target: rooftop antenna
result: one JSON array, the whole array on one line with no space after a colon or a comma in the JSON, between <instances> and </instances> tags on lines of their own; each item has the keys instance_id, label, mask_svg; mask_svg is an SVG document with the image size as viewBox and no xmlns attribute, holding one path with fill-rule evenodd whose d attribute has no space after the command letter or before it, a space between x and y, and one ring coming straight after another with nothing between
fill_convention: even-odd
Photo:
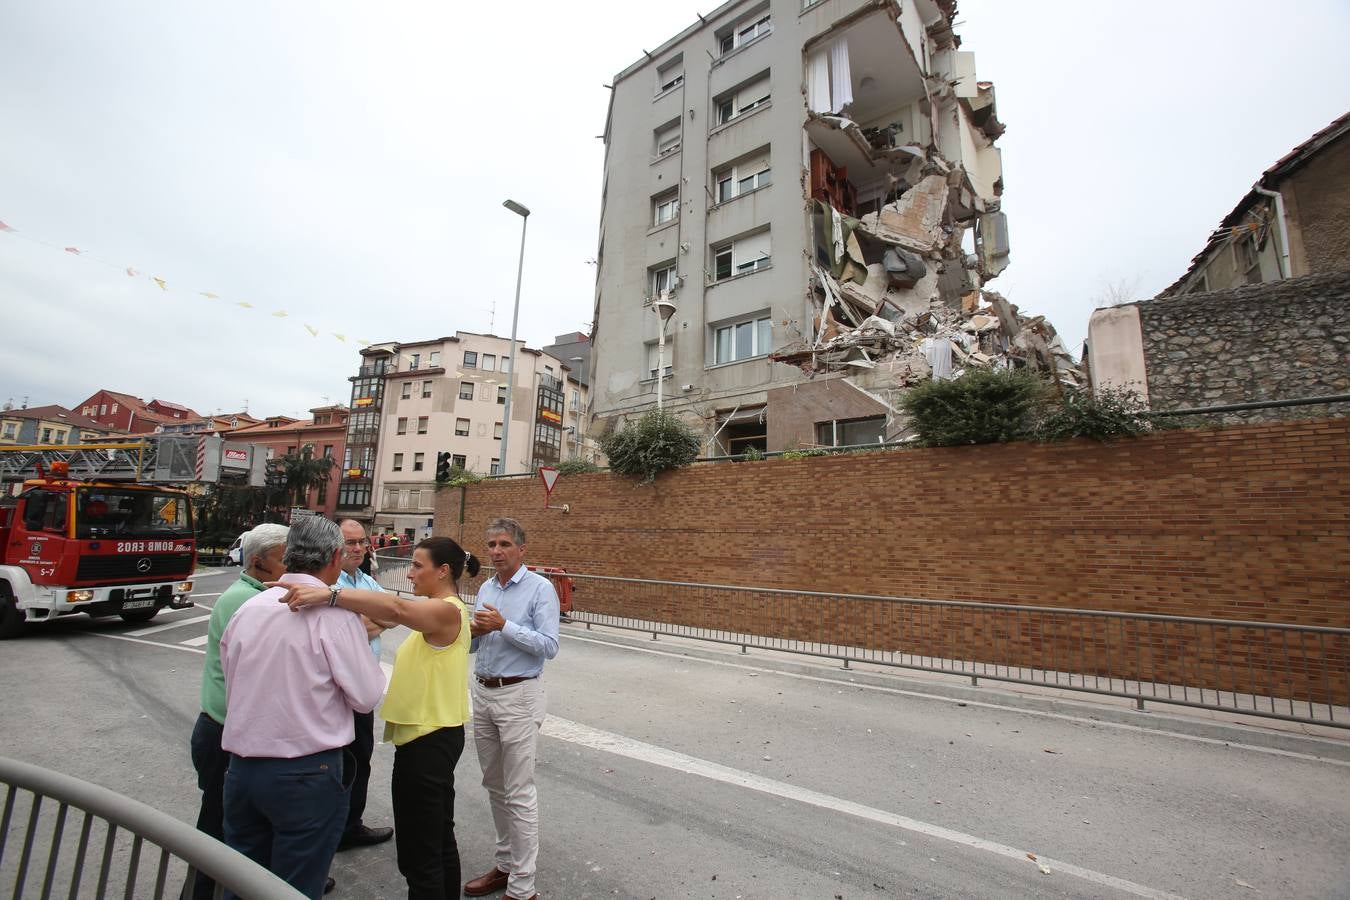
<instances>
[{"instance_id":1,"label":"rooftop antenna","mask_svg":"<svg viewBox=\"0 0 1350 900\"><path fill-rule=\"evenodd\" d=\"M249 399L244 397L243 402L243 411L246 415L249 411Z\"/></svg>"}]
</instances>

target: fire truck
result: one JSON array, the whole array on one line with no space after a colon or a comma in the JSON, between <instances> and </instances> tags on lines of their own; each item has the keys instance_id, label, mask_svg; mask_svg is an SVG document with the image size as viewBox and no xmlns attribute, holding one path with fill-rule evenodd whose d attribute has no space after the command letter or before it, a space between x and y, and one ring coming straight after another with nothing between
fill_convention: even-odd
<instances>
[{"instance_id":1,"label":"fire truck","mask_svg":"<svg viewBox=\"0 0 1350 900\"><path fill-rule=\"evenodd\" d=\"M146 622L164 608L190 608L196 554L190 484L234 479L261 485L266 462L252 445L229 444L215 435L144 438L133 443L0 447L0 543L0 639L17 637L29 625L68 615L117 616L128 622Z\"/></svg>"}]
</instances>

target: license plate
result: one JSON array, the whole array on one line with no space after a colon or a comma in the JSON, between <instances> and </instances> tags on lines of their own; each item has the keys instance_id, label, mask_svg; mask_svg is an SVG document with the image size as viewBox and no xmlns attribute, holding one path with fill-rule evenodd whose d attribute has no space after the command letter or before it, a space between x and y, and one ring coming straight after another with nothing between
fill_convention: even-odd
<instances>
[{"instance_id":1,"label":"license plate","mask_svg":"<svg viewBox=\"0 0 1350 900\"><path fill-rule=\"evenodd\" d=\"M147 608L154 606L155 602L153 597L148 599L125 601L122 605L123 610Z\"/></svg>"}]
</instances>

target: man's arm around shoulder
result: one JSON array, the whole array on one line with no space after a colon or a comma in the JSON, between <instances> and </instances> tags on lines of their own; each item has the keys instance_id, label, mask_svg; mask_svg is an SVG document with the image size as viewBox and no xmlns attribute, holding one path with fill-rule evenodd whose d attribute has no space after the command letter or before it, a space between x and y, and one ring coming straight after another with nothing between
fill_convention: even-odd
<instances>
[{"instance_id":1,"label":"man's arm around shoulder","mask_svg":"<svg viewBox=\"0 0 1350 900\"><path fill-rule=\"evenodd\" d=\"M320 616L321 640L334 682L343 693L353 710L364 713L372 711L383 695L385 684L383 671L371 652L359 615L347 611L324 608L299 613Z\"/></svg>"}]
</instances>

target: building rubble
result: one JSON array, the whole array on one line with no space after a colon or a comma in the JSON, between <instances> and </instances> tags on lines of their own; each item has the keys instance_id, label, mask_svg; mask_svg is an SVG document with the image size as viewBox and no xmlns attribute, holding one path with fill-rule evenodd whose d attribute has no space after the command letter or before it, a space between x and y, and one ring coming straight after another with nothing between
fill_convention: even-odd
<instances>
[{"instance_id":1,"label":"building rubble","mask_svg":"<svg viewBox=\"0 0 1350 900\"><path fill-rule=\"evenodd\" d=\"M850 372L858 386L894 408L891 395L928 378L955 378L971 367L1030 367L1052 374L1060 384L1076 387L1085 382L1084 374L1045 317L1027 317L998 293L979 287L1007 266L1007 254L995 255L984 248L1000 245L987 234L992 227L1004 227L997 210L979 209L962 166L949 164L937 154L912 145L904 149L910 159L880 208L854 219L820 198L812 200L815 256L810 265L814 316L810 339L780 348L771 359L800 368L804 373ZM967 253L962 246L963 235L974 227L976 253ZM841 119L845 132L858 128Z\"/></svg>"}]
</instances>

